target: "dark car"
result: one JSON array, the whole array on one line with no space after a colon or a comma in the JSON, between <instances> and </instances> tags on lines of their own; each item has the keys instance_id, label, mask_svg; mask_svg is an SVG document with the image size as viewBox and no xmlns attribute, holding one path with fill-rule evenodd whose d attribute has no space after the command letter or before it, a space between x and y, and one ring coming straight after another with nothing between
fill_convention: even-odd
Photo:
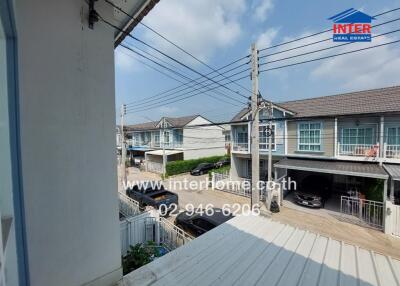
<instances>
[{"instance_id":1,"label":"dark car","mask_svg":"<svg viewBox=\"0 0 400 286\"><path fill-rule=\"evenodd\" d=\"M215 163L215 167L218 168L228 165L230 165L230 158L226 158L222 159Z\"/></svg>"},{"instance_id":2,"label":"dark car","mask_svg":"<svg viewBox=\"0 0 400 286\"><path fill-rule=\"evenodd\" d=\"M200 163L198 166L191 170L190 174L193 175L199 175L206 174L207 172L215 167L213 163Z\"/></svg>"},{"instance_id":3,"label":"dark car","mask_svg":"<svg viewBox=\"0 0 400 286\"><path fill-rule=\"evenodd\" d=\"M126 195L135 200L139 203L140 208L143 208L147 206L151 206L155 208L155 209L159 209L162 204L168 209L173 209L174 205L178 206L178 195L165 189L163 185L157 182L147 181L149 182L142 182L139 184L135 185L130 188L126 189Z\"/></svg>"},{"instance_id":4,"label":"dark car","mask_svg":"<svg viewBox=\"0 0 400 286\"><path fill-rule=\"evenodd\" d=\"M295 192L295 201L297 204L306 206L314 208L319 208L324 207L326 201L330 194L330 182L325 178L320 176L314 175L310 175L304 179L301 185L299 190Z\"/></svg>"},{"instance_id":5,"label":"dark car","mask_svg":"<svg viewBox=\"0 0 400 286\"><path fill-rule=\"evenodd\" d=\"M183 212L178 215L175 220L175 225L176 225L186 231L192 235L196 237L212 229L234 217L232 214L224 213L222 209L214 208L207 210L202 210L191 214L187 212Z\"/></svg>"}]
</instances>

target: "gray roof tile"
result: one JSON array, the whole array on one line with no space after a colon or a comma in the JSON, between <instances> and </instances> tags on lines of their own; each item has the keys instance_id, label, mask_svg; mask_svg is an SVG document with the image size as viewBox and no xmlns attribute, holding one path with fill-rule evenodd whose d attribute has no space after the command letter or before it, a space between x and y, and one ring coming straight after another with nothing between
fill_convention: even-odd
<instances>
[{"instance_id":1,"label":"gray roof tile","mask_svg":"<svg viewBox=\"0 0 400 286\"><path fill-rule=\"evenodd\" d=\"M279 103L280 106L296 113L294 117L311 117L334 116L339 116L363 114L374 114L381 113L400 112L400 86L396 86L390 87L355 92L319 97L307 99L290 101ZM231 121L239 121L241 118L249 109L245 108L238 113Z\"/></svg>"},{"instance_id":2,"label":"gray roof tile","mask_svg":"<svg viewBox=\"0 0 400 286\"><path fill-rule=\"evenodd\" d=\"M166 121L170 123L173 128L178 128L183 127L193 120L194 119L200 115L189 115L191 116L175 117L165 117ZM131 131L143 131L148 130L157 129L156 127L159 122L161 119L159 121L155 121L142 123L139 124L129 125L126 126L126 130Z\"/></svg>"}]
</instances>

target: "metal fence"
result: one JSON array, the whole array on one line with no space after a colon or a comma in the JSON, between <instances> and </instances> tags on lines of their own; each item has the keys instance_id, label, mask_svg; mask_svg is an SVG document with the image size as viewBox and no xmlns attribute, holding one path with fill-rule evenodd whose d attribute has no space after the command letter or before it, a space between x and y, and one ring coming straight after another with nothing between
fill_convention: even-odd
<instances>
[{"instance_id":1,"label":"metal fence","mask_svg":"<svg viewBox=\"0 0 400 286\"><path fill-rule=\"evenodd\" d=\"M126 217L130 217L138 215L141 213L139 206L139 203L121 192L119 192L119 210L122 215Z\"/></svg>"},{"instance_id":2,"label":"metal fence","mask_svg":"<svg viewBox=\"0 0 400 286\"><path fill-rule=\"evenodd\" d=\"M214 190L217 190L231 193L237 195L250 198L251 196L251 179L245 178L241 178L236 181L232 181L228 173L220 174L222 173L216 173L212 172L212 186ZM272 199L272 194L275 194L276 192L280 192L280 184L275 184L273 190L269 190L266 186L266 182L264 182L264 185L259 191L260 200L270 203ZM280 200L280 195L278 195L278 199Z\"/></svg>"},{"instance_id":3,"label":"metal fence","mask_svg":"<svg viewBox=\"0 0 400 286\"><path fill-rule=\"evenodd\" d=\"M157 245L162 246L171 251L191 241L193 237L180 228L176 226L164 218L160 217L156 211L148 211L134 217L128 218L120 222L121 240L121 254L122 256L126 255L130 246L151 241L155 242Z\"/></svg>"},{"instance_id":4,"label":"metal fence","mask_svg":"<svg viewBox=\"0 0 400 286\"><path fill-rule=\"evenodd\" d=\"M400 145L393 145L385 144L384 149L385 147L384 154L386 158L400 159Z\"/></svg>"},{"instance_id":5,"label":"metal fence","mask_svg":"<svg viewBox=\"0 0 400 286\"><path fill-rule=\"evenodd\" d=\"M180 228L176 226L163 217L160 217L158 222L159 230L159 240L160 244L161 244L171 251L189 242L195 238L193 237Z\"/></svg>"},{"instance_id":6,"label":"metal fence","mask_svg":"<svg viewBox=\"0 0 400 286\"><path fill-rule=\"evenodd\" d=\"M375 144L344 144L338 143L338 145L339 155L354 156L372 157L376 157L379 156L379 143Z\"/></svg>"},{"instance_id":7,"label":"metal fence","mask_svg":"<svg viewBox=\"0 0 400 286\"><path fill-rule=\"evenodd\" d=\"M240 180L236 181L232 181L229 174L227 173L216 173L212 172L212 189L227 192L237 195L245 197L251 197L251 180L249 179L241 178Z\"/></svg>"},{"instance_id":8,"label":"metal fence","mask_svg":"<svg viewBox=\"0 0 400 286\"><path fill-rule=\"evenodd\" d=\"M340 209L341 213L352 216L356 218L361 222L366 224L374 228L383 229L384 219L384 206L382 202L380 202L369 200L352 197L345 196L341 196L341 204Z\"/></svg>"}]
</instances>

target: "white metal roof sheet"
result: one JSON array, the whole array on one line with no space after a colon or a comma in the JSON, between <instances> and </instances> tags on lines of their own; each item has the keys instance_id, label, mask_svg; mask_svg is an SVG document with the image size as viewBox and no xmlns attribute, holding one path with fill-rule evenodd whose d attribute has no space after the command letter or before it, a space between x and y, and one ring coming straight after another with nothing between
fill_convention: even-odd
<instances>
[{"instance_id":1,"label":"white metal roof sheet","mask_svg":"<svg viewBox=\"0 0 400 286\"><path fill-rule=\"evenodd\" d=\"M390 164L383 164L384 168L393 179L394 180L400 181L400 165Z\"/></svg>"},{"instance_id":2,"label":"white metal roof sheet","mask_svg":"<svg viewBox=\"0 0 400 286\"><path fill-rule=\"evenodd\" d=\"M155 155L157 155L162 156L163 154L163 150L153 150L155 151L150 151L146 152L146 154ZM169 150L165 150L165 155L171 155L181 153L184 151Z\"/></svg>"},{"instance_id":3,"label":"white metal roof sheet","mask_svg":"<svg viewBox=\"0 0 400 286\"><path fill-rule=\"evenodd\" d=\"M124 277L124 285L279 285L283 286L300 285L308 286L319 285L399 285L400 269L400 261L362 248L274 221L270 219L258 216L241 216L233 219L174 251L131 273Z\"/></svg>"}]
</instances>

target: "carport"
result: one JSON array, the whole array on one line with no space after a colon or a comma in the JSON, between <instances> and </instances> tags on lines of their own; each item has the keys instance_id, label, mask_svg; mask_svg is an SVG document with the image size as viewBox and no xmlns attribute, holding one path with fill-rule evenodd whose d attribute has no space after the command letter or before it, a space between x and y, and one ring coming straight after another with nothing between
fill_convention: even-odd
<instances>
[{"instance_id":1,"label":"carport","mask_svg":"<svg viewBox=\"0 0 400 286\"><path fill-rule=\"evenodd\" d=\"M384 168L390 176L390 193L389 197L391 202L397 205L400 205L400 165L388 164L384 164L383 166Z\"/></svg>"},{"instance_id":2,"label":"carport","mask_svg":"<svg viewBox=\"0 0 400 286\"><path fill-rule=\"evenodd\" d=\"M387 198L388 180L389 177L384 168L376 163L348 162L329 160L319 160L288 158L284 158L274 165L277 174L279 169L283 169L287 172L287 177L295 180L297 185L301 187L301 181L308 176L313 175L324 176L330 179L331 185L331 196L327 201L325 206L328 211L340 212L347 215L354 217L367 224L376 228L382 229L384 222L384 204ZM376 185L383 184L383 189L381 194L377 192L373 193L376 197L381 197L381 200L366 197L367 192L371 195L370 187L374 178L383 182L376 181ZM292 197L291 191L286 191L283 195L289 201ZM372 212L375 217L370 217ZM298 208L306 210L306 208L298 207Z\"/></svg>"},{"instance_id":3,"label":"carport","mask_svg":"<svg viewBox=\"0 0 400 286\"><path fill-rule=\"evenodd\" d=\"M153 150L155 151L150 151L145 153L145 157L146 171L158 173L163 173L163 158L165 154L165 164L170 161L183 160L183 151L171 150Z\"/></svg>"}]
</instances>

